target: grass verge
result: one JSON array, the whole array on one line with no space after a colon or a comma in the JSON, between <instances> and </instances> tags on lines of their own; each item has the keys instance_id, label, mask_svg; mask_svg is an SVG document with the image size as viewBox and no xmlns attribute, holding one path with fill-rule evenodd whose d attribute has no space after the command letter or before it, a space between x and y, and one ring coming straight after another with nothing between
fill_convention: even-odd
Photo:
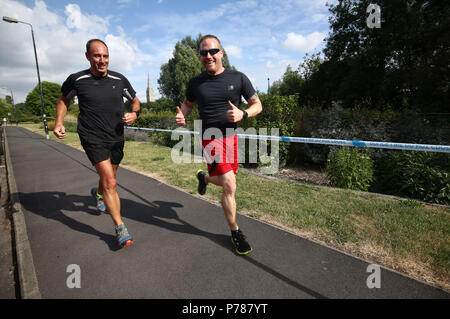
<instances>
[{"instance_id":1,"label":"grass verge","mask_svg":"<svg viewBox=\"0 0 450 319\"><path fill-rule=\"evenodd\" d=\"M238 188L236 198L238 211L251 217L270 223L299 235L377 264L385 266L444 289L450 292L450 208L444 206L428 205L411 200L398 200L378 195L328 187L306 185L298 183L261 178L240 170L237 175ZM125 156L121 165L150 176L197 196L197 185L194 174L199 167L205 169L205 163L191 163L173 164L171 157L171 149L145 142L127 141L125 145ZM210 186L204 198L220 204L221 191L218 187ZM81 150L77 133L68 132L68 137L60 141ZM22 126L43 135L43 129L37 124L23 124Z\"/></svg>"}]
</instances>

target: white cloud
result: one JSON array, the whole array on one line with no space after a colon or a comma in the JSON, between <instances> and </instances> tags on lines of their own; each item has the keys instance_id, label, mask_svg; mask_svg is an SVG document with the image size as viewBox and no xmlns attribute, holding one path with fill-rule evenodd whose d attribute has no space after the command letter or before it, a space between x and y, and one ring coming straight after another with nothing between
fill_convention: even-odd
<instances>
[{"instance_id":1,"label":"white cloud","mask_svg":"<svg viewBox=\"0 0 450 319\"><path fill-rule=\"evenodd\" d=\"M285 49L302 52L314 50L316 48L322 43L326 36L325 32L314 32L306 36L292 32L288 32L286 40L281 44Z\"/></svg>"},{"instance_id":2,"label":"white cloud","mask_svg":"<svg viewBox=\"0 0 450 319\"><path fill-rule=\"evenodd\" d=\"M234 45L229 45L225 47L225 50L229 56L233 58L240 59L243 57L242 50L241 48Z\"/></svg>"},{"instance_id":3,"label":"white cloud","mask_svg":"<svg viewBox=\"0 0 450 319\"><path fill-rule=\"evenodd\" d=\"M81 28L81 14L79 6L75 4L70 4L66 6L65 11L66 15L68 16L66 22L66 23L69 28Z\"/></svg>"},{"instance_id":4,"label":"white cloud","mask_svg":"<svg viewBox=\"0 0 450 319\"><path fill-rule=\"evenodd\" d=\"M335 0L249 0L234 1L226 0L218 5L206 4L196 11L182 12L175 10L166 12L154 11L140 14L141 20L147 22L134 29L136 35L144 34L151 41L161 43L177 42L188 35L194 38L200 33L205 34L214 34L220 38L230 58L230 63L241 70L248 64L258 63L259 68L264 68L268 60L275 65L281 59L292 59L297 66L300 61L299 48L310 50L318 48L328 29L327 19L329 15L325 2L334 2ZM298 41L292 41L291 45L283 43L289 33L300 35L304 37L302 45L298 45ZM281 77L285 70L285 67L274 67L266 72L278 70ZM234 49L226 44L231 44L239 47L240 51ZM314 39L317 34L323 35L321 40ZM319 27L311 21L318 21ZM275 72L270 76L275 78ZM173 46L168 49L172 52ZM164 30L163 34L158 30Z\"/></svg>"},{"instance_id":5,"label":"white cloud","mask_svg":"<svg viewBox=\"0 0 450 319\"><path fill-rule=\"evenodd\" d=\"M119 35L108 34L105 39L109 49L110 55L110 64L111 68L117 71L122 72L128 73L133 71L133 69L141 67L144 65L149 65L149 61L151 60L151 56L142 52L138 47L135 40L128 37L122 27L118 27Z\"/></svg>"},{"instance_id":6,"label":"white cloud","mask_svg":"<svg viewBox=\"0 0 450 319\"><path fill-rule=\"evenodd\" d=\"M109 48L111 59L110 63L111 69L127 75L138 67L147 67L150 56L141 52L135 40L130 38L121 27L110 31L108 19L95 15L84 13L77 4L66 4L64 14L58 14L49 10L44 1L35 1L34 7L28 7L20 2L9 0L0 0L0 16L10 16L33 25L40 72L41 81L49 81L62 84L69 74L88 68L89 64L84 55L86 42L92 38L104 39ZM23 24L10 24L0 21L0 86L12 89L16 103L25 101L26 96L37 84L36 66L30 32L30 27Z\"/></svg>"},{"instance_id":7,"label":"white cloud","mask_svg":"<svg viewBox=\"0 0 450 319\"><path fill-rule=\"evenodd\" d=\"M57 5L52 0L47 7L45 0L28 1L18 0L0 0L0 16L11 16L33 24L42 80L62 83L69 74L90 67L84 56L86 41L92 38L104 39L110 50L110 68L126 75L140 96L145 96L147 72L151 72L154 91L158 92L157 82L161 64L166 63L171 56L175 43L188 35L194 38L200 33L217 35L224 45L232 64L254 81L256 86L265 90L268 76L271 82L280 78L286 69L286 60L295 67L299 64L303 51L321 48L321 42L328 29L327 19L330 13L323 3L337 0L225 0L217 4L203 3L197 10L184 5L182 11L174 5L171 9L169 1L158 0L150 1L114 0L108 10L109 16L99 13L90 14L86 8L97 5L98 0L89 0L93 3L85 6L83 1L69 1ZM25 25L11 24L0 21L0 86L12 87L15 97L19 102L24 100L27 94L37 83L34 56L29 27ZM124 10L119 8L134 5L140 10Z\"/></svg>"},{"instance_id":8,"label":"white cloud","mask_svg":"<svg viewBox=\"0 0 450 319\"><path fill-rule=\"evenodd\" d=\"M65 13L67 16L66 22L67 26L71 29L77 29L78 31L82 31L86 32L92 30L100 34L107 33L109 21L105 19L95 15L86 15L81 12L80 7L76 4L70 4L65 7Z\"/></svg>"}]
</instances>

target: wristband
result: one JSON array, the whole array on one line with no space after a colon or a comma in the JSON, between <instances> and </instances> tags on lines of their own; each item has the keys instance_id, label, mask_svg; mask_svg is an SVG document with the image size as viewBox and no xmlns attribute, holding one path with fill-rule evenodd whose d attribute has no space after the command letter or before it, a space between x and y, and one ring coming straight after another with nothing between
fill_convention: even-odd
<instances>
[{"instance_id":1,"label":"wristband","mask_svg":"<svg viewBox=\"0 0 450 319\"><path fill-rule=\"evenodd\" d=\"M248 116L248 114L244 109L243 112L243 119L246 120L247 120Z\"/></svg>"},{"instance_id":2,"label":"wristband","mask_svg":"<svg viewBox=\"0 0 450 319\"><path fill-rule=\"evenodd\" d=\"M136 114L137 118L139 118L140 112L141 111L131 111L134 112Z\"/></svg>"}]
</instances>

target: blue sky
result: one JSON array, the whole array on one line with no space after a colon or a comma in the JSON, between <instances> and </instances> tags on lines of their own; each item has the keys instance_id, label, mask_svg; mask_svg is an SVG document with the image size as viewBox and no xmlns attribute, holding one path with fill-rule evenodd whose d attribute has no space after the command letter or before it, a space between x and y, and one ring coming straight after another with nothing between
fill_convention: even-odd
<instances>
[{"instance_id":1,"label":"blue sky","mask_svg":"<svg viewBox=\"0 0 450 319\"><path fill-rule=\"evenodd\" d=\"M258 90L267 92L267 78L272 82L281 78L288 64L296 70L306 53L320 52L324 46L324 39L329 31L329 12L324 0L243 0L239 1L215 0L206 1L130 0L89 1L83 0L64 1L58 0L21 1L13 0L0 0L0 16L10 16L33 24L42 81L49 81L61 84L69 74L89 67L84 55L86 40L97 37L106 41L110 51L110 69L120 72L127 76L135 89L140 100L146 102L147 77L149 73L156 98L160 97L157 81L161 65L170 59L176 42L189 35L196 39L198 34L215 34L220 38L232 64L247 75ZM0 86L13 90L16 103L24 101L27 95L37 83L36 73L30 28L23 24L10 24L0 20Z\"/></svg>"}]
</instances>

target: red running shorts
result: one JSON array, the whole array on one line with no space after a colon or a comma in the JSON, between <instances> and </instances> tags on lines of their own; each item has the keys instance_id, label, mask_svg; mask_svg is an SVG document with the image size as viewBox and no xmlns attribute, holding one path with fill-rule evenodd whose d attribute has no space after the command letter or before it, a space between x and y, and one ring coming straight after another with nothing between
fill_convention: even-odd
<instances>
[{"instance_id":1,"label":"red running shorts","mask_svg":"<svg viewBox=\"0 0 450 319\"><path fill-rule=\"evenodd\" d=\"M207 162L208 166L208 171L210 176L219 176L224 174L232 170L236 174L238 170L238 139L237 135L233 135L225 138L218 138L212 139L202 140L203 152Z\"/></svg>"}]
</instances>

